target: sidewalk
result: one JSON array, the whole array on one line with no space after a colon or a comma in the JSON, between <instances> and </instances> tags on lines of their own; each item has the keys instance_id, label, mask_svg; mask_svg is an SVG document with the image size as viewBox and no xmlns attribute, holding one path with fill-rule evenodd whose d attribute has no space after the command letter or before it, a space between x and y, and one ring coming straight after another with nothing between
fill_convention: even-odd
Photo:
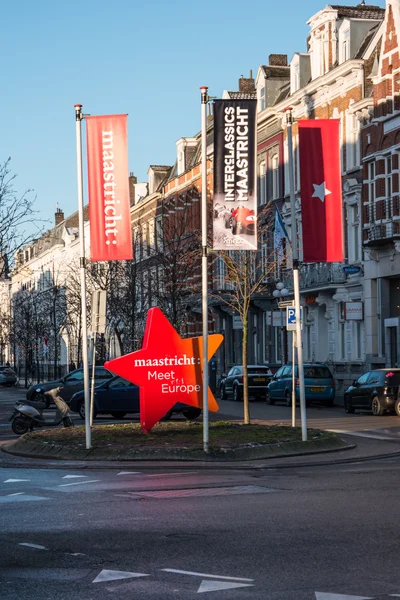
<instances>
[{"instance_id":1,"label":"sidewalk","mask_svg":"<svg viewBox=\"0 0 400 600\"><path fill-rule=\"evenodd\" d=\"M287 456L277 456L265 459L234 461L216 461L208 462L199 460L195 461L187 460L126 460L122 461L72 460L62 460L24 456L17 456L7 453L3 447L10 443L7 442L0 446L0 468L21 468L84 469L122 469L132 468L136 469L173 470L179 469L214 470L222 469L238 470L283 469L339 464L400 457L400 445L394 441L385 441L366 438L357 438L347 435L340 435L346 445L343 449L326 450L316 453L309 453L305 454L301 452Z\"/></svg>"}]
</instances>

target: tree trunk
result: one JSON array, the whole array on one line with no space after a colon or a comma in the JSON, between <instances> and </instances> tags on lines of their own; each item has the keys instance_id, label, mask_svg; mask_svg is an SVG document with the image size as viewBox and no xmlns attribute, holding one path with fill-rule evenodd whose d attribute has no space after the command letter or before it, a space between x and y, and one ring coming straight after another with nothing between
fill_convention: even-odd
<instances>
[{"instance_id":1,"label":"tree trunk","mask_svg":"<svg viewBox=\"0 0 400 600\"><path fill-rule=\"evenodd\" d=\"M248 391L248 369L247 365L248 357L248 314L246 313L243 317L243 324L242 347L242 353L243 375L243 400L244 420L244 424L250 424L249 396Z\"/></svg>"}]
</instances>

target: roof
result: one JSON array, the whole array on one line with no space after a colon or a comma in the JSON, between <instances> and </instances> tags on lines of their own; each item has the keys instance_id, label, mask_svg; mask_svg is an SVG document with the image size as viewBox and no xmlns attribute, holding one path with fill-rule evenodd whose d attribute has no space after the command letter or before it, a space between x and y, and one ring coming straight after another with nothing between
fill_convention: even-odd
<instances>
[{"instance_id":1,"label":"roof","mask_svg":"<svg viewBox=\"0 0 400 600\"><path fill-rule=\"evenodd\" d=\"M227 94L228 94L230 99L245 100L252 99L256 99L257 97L257 93L256 91L252 92L238 92L228 91Z\"/></svg>"},{"instance_id":2,"label":"roof","mask_svg":"<svg viewBox=\"0 0 400 600\"><path fill-rule=\"evenodd\" d=\"M366 51L369 45L376 33L380 26L380 24L377 24L369 30L360 45L354 57L356 59L361 59Z\"/></svg>"},{"instance_id":3,"label":"roof","mask_svg":"<svg viewBox=\"0 0 400 600\"><path fill-rule=\"evenodd\" d=\"M169 165L150 165L149 169L151 169L154 171L165 171L171 169L171 166Z\"/></svg>"},{"instance_id":4,"label":"roof","mask_svg":"<svg viewBox=\"0 0 400 600\"><path fill-rule=\"evenodd\" d=\"M338 11L338 18L345 18L368 19L383 20L385 13L385 9L378 6L359 4L356 6L351 6L329 5L329 7L333 9Z\"/></svg>"},{"instance_id":5,"label":"roof","mask_svg":"<svg viewBox=\"0 0 400 600\"><path fill-rule=\"evenodd\" d=\"M275 66L263 65L259 68L262 68L266 77L269 78L286 78L290 76L290 66Z\"/></svg>"}]
</instances>

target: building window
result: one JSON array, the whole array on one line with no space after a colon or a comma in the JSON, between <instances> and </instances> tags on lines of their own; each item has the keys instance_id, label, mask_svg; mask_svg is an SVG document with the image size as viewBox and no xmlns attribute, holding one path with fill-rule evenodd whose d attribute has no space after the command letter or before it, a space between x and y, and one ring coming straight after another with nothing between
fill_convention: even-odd
<instances>
[{"instance_id":1,"label":"building window","mask_svg":"<svg viewBox=\"0 0 400 600\"><path fill-rule=\"evenodd\" d=\"M160 216L156 218L155 223L155 233L157 250L161 252L163 249L163 234L162 221L162 217Z\"/></svg>"},{"instance_id":2,"label":"building window","mask_svg":"<svg viewBox=\"0 0 400 600\"><path fill-rule=\"evenodd\" d=\"M359 209L357 204L353 204L347 206L347 216L348 238L348 257L349 263L354 263L360 261L360 249L361 245L360 230L360 226Z\"/></svg>"},{"instance_id":3,"label":"building window","mask_svg":"<svg viewBox=\"0 0 400 600\"><path fill-rule=\"evenodd\" d=\"M388 155L385 159L385 187L386 209L386 217L391 219L392 215L391 205L392 185L392 157Z\"/></svg>"},{"instance_id":4,"label":"building window","mask_svg":"<svg viewBox=\"0 0 400 600\"><path fill-rule=\"evenodd\" d=\"M346 322L344 316L344 302L340 302L338 305L338 322L339 328L338 326L339 332L339 360L346 360Z\"/></svg>"},{"instance_id":5,"label":"building window","mask_svg":"<svg viewBox=\"0 0 400 600\"><path fill-rule=\"evenodd\" d=\"M260 90L260 111L264 110L265 108L265 87L262 87Z\"/></svg>"},{"instance_id":6,"label":"building window","mask_svg":"<svg viewBox=\"0 0 400 600\"><path fill-rule=\"evenodd\" d=\"M349 114L348 112L346 119L347 128L346 143L346 169L348 170L360 165L359 164L360 160L359 151L359 122L357 116L354 114Z\"/></svg>"},{"instance_id":7,"label":"building window","mask_svg":"<svg viewBox=\"0 0 400 600\"><path fill-rule=\"evenodd\" d=\"M369 162L367 166L367 174L368 180L367 178L368 198L368 218L365 219L365 222L368 222L369 224L374 223L375 219L374 213L374 209L376 193L375 170L375 162Z\"/></svg>"},{"instance_id":8,"label":"building window","mask_svg":"<svg viewBox=\"0 0 400 600\"><path fill-rule=\"evenodd\" d=\"M350 59L350 30L348 29L343 33L342 54L342 62L344 62Z\"/></svg>"},{"instance_id":9,"label":"building window","mask_svg":"<svg viewBox=\"0 0 400 600\"><path fill-rule=\"evenodd\" d=\"M353 346L354 350L354 357L357 361L358 360L362 359L362 322L360 321L354 321L352 325L353 327L353 336L354 342Z\"/></svg>"},{"instance_id":10,"label":"building window","mask_svg":"<svg viewBox=\"0 0 400 600\"><path fill-rule=\"evenodd\" d=\"M261 204L262 205L266 203L266 162L262 161L259 166L259 204Z\"/></svg>"},{"instance_id":11,"label":"building window","mask_svg":"<svg viewBox=\"0 0 400 600\"><path fill-rule=\"evenodd\" d=\"M278 154L274 154L271 159L272 182L272 199L276 199L278 198L280 193L279 178L279 159Z\"/></svg>"},{"instance_id":12,"label":"building window","mask_svg":"<svg viewBox=\"0 0 400 600\"><path fill-rule=\"evenodd\" d=\"M133 231L134 245L134 261L139 262L141 258L141 250L140 235L140 231L138 227L135 227Z\"/></svg>"},{"instance_id":13,"label":"building window","mask_svg":"<svg viewBox=\"0 0 400 600\"><path fill-rule=\"evenodd\" d=\"M293 85L294 87L293 92L294 92L300 89L300 63L298 63L294 65L293 72Z\"/></svg>"},{"instance_id":14,"label":"building window","mask_svg":"<svg viewBox=\"0 0 400 600\"><path fill-rule=\"evenodd\" d=\"M155 249L156 245L155 244L155 220L153 219L148 222L148 223L149 245L150 253L153 253Z\"/></svg>"}]
</instances>

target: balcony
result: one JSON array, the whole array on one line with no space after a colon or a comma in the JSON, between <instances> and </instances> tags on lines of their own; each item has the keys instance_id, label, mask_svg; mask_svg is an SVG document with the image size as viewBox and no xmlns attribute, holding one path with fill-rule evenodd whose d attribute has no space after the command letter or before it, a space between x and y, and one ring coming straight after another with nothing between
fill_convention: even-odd
<instances>
[{"instance_id":1,"label":"balcony","mask_svg":"<svg viewBox=\"0 0 400 600\"><path fill-rule=\"evenodd\" d=\"M299 273L299 283L301 291L315 290L332 287L342 284L346 282L347 277L343 270L344 263L311 263L313 264L301 265ZM288 290L293 290L293 280L291 270L284 275L283 282Z\"/></svg>"},{"instance_id":2,"label":"balcony","mask_svg":"<svg viewBox=\"0 0 400 600\"><path fill-rule=\"evenodd\" d=\"M384 245L392 241L400 239L400 221L392 221L378 224L371 224L364 227L363 234L363 244L368 247Z\"/></svg>"},{"instance_id":3,"label":"balcony","mask_svg":"<svg viewBox=\"0 0 400 600\"><path fill-rule=\"evenodd\" d=\"M397 195L392 197L383 199L376 200L373 204L365 204L363 208L363 220L364 224L363 231L363 245L368 247L375 246L381 246L387 244L392 241L400 239L400 197Z\"/></svg>"}]
</instances>

